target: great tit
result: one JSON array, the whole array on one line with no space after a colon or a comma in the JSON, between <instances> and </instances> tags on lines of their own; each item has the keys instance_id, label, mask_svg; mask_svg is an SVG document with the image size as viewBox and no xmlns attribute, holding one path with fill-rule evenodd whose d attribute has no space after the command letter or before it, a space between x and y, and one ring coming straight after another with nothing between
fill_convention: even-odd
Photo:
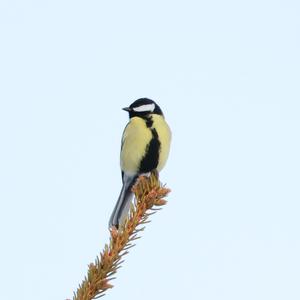
<instances>
[{"instance_id":1,"label":"great tit","mask_svg":"<svg viewBox=\"0 0 300 300\"><path fill-rule=\"evenodd\" d=\"M129 107L122 108L127 111L130 119L124 130L121 143L120 160L121 173L123 185L120 194L109 221L109 228L116 227L118 229L128 214L133 195L131 190L137 179L142 174L148 173L154 170L161 171L167 160L169 152L171 139L171 131L160 108L153 100L146 98L140 98L132 103Z\"/></svg>"}]
</instances>

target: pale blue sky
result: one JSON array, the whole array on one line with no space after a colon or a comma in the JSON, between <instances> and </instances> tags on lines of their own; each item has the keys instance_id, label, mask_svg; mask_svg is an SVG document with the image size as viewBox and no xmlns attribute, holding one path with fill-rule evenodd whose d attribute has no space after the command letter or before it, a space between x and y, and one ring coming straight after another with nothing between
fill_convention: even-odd
<instances>
[{"instance_id":1,"label":"pale blue sky","mask_svg":"<svg viewBox=\"0 0 300 300\"><path fill-rule=\"evenodd\" d=\"M140 97L151 97L160 104L173 131L173 141L170 159L160 178L172 189L168 205L154 217L136 247L131 250L106 299L168 299L235 300L300 300L300 187L300 140L300 5L298 1L72 1L1 0L0 5L0 228L1 243L0 272L1 300L63 300L70 297L86 274L87 264L94 260L108 239L107 223L121 187L121 180L118 160L121 135L128 116L120 109Z\"/></svg>"}]
</instances>

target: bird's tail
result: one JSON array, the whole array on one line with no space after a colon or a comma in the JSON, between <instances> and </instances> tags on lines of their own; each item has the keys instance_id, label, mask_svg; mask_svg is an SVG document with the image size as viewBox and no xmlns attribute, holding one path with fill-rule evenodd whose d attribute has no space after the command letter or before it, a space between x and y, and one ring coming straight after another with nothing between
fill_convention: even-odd
<instances>
[{"instance_id":1,"label":"bird's tail","mask_svg":"<svg viewBox=\"0 0 300 300\"><path fill-rule=\"evenodd\" d=\"M123 182L123 186L120 193L118 200L115 206L109 221L109 228L110 228L114 227L119 228L120 224L123 222L129 211L132 198L133 198L133 194L131 190L137 178L137 176L126 176L124 173Z\"/></svg>"}]
</instances>

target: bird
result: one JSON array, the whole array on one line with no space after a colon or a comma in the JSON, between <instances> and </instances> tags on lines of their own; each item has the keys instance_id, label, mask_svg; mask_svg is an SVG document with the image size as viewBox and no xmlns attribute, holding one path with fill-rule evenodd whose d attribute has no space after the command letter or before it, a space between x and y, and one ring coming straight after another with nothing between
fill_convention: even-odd
<instances>
[{"instance_id":1,"label":"bird","mask_svg":"<svg viewBox=\"0 0 300 300\"><path fill-rule=\"evenodd\" d=\"M123 132L121 143L120 160L120 164L122 180L122 188L119 197L111 215L109 222L109 229L115 228L119 229L128 214L133 197L132 187L140 175L148 174L153 171L160 172L165 165L169 155L171 139L171 131L169 126L165 120L164 114L158 104L154 101L148 98L140 98L135 101L128 107L122 109L129 113L129 120Z\"/></svg>"}]
</instances>

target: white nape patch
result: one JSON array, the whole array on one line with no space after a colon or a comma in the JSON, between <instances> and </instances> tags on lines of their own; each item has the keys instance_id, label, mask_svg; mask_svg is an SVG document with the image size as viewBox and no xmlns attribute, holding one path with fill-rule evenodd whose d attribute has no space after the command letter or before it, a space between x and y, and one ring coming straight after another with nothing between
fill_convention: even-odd
<instances>
[{"instance_id":1,"label":"white nape patch","mask_svg":"<svg viewBox=\"0 0 300 300\"><path fill-rule=\"evenodd\" d=\"M153 102L152 104L148 104L142 105L138 107L133 107L133 110L136 112L153 112L155 108L155 104Z\"/></svg>"}]
</instances>

